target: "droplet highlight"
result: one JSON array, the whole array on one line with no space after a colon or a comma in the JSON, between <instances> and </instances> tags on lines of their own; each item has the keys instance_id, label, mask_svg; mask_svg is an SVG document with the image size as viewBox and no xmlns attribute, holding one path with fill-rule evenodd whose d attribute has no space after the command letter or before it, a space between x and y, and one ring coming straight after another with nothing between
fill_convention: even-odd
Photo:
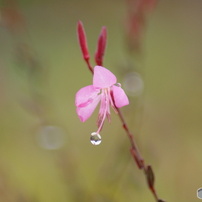
<instances>
[{"instance_id":1,"label":"droplet highlight","mask_svg":"<svg viewBox=\"0 0 202 202\"><path fill-rule=\"evenodd\" d=\"M93 145L99 145L100 144L102 140L101 139L101 135L99 133L95 132L93 132L92 134L91 132L90 141Z\"/></svg>"},{"instance_id":2,"label":"droplet highlight","mask_svg":"<svg viewBox=\"0 0 202 202\"><path fill-rule=\"evenodd\" d=\"M202 199L202 188L199 188L197 191L197 197L200 199Z\"/></svg>"},{"instance_id":3,"label":"droplet highlight","mask_svg":"<svg viewBox=\"0 0 202 202\"><path fill-rule=\"evenodd\" d=\"M121 83L116 83L115 86L120 87L121 87Z\"/></svg>"}]
</instances>

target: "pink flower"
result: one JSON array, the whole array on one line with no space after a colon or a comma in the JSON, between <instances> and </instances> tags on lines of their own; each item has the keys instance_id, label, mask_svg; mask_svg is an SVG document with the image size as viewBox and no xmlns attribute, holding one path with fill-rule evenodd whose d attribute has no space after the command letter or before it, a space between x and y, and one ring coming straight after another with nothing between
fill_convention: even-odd
<instances>
[{"instance_id":1,"label":"pink flower","mask_svg":"<svg viewBox=\"0 0 202 202\"><path fill-rule=\"evenodd\" d=\"M76 110L79 117L82 122L85 122L92 114L99 102L100 102L100 107L98 119L98 129L97 133L99 133L104 123L105 118L107 117L110 122L110 105L116 112L116 108L120 108L124 106L129 104L129 101L127 96L124 91L120 86L120 84L116 84L117 80L114 74L107 69L101 66L95 66L94 69L93 81L93 85L91 85L81 88L76 94L75 104L77 109Z\"/></svg>"}]
</instances>

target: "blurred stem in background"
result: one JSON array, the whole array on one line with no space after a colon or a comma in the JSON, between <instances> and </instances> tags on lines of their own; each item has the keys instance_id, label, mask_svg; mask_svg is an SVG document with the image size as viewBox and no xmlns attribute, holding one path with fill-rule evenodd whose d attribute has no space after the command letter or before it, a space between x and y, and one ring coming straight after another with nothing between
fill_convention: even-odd
<instances>
[{"instance_id":1,"label":"blurred stem in background","mask_svg":"<svg viewBox=\"0 0 202 202\"><path fill-rule=\"evenodd\" d=\"M27 82L29 94L30 98L25 98L25 94L19 95L19 104L28 112L33 114L39 118L37 119L44 119L45 117L43 104L44 100L43 90L41 90L46 82L47 84L47 73L44 72L45 68L41 64L37 55L33 48L30 44L31 39L28 31L25 19L19 7L17 0L5 0L1 9L1 23L2 27L6 29L9 35L10 34L13 47L14 58L14 62L13 71L19 78L19 80L24 80ZM45 122L45 120L41 120L40 122Z\"/></svg>"},{"instance_id":2,"label":"blurred stem in background","mask_svg":"<svg viewBox=\"0 0 202 202\"><path fill-rule=\"evenodd\" d=\"M136 135L139 136L138 134L140 133L142 123L142 119L144 108L145 85L144 84L145 74L146 72L144 62L145 58L144 51L144 37L148 22L152 12L155 8L157 4L158 0L126 0L126 17L124 25L124 35L126 51L126 55L125 64L119 65L121 74L125 75L123 78L123 85L131 99L133 103L132 108L134 112L134 115L130 117L131 121L133 123Z\"/></svg>"},{"instance_id":3,"label":"blurred stem in background","mask_svg":"<svg viewBox=\"0 0 202 202\"><path fill-rule=\"evenodd\" d=\"M20 81L22 80L26 82L28 92L25 92L21 85L19 85L14 81L12 84L14 88L18 88L16 96L17 96L19 105L28 113L38 118L38 123L31 132L35 136L37 136L38 142L43 149L50 150L56 150L61 149L64 144L65 138L64 140L65 132L61 126L56 125L49 120L48 113L51 101L47 101L47 99L44 88L49 83L49 69L42 64L34 49L30 44L31 40L26 24L25 19L19 7L17 0L4 0L4 3L1 9L1 26L7 31L11 38L14 55L14 61L13 72ZM87 201L93 201L94 197L80 182L83 180L78 178L78 170L79 166L74 151L68 151L62 150L57 152L54 159L56 166L62 174L67 191L74 202ZM4 200L6 202L38 202L38 196L27 196L27 193L15 187L9 187L6 183L10 184L10 179L5 175L0 172L0 176L3 181L0 191L0 200Z\"/></svg>"}]
</instances>

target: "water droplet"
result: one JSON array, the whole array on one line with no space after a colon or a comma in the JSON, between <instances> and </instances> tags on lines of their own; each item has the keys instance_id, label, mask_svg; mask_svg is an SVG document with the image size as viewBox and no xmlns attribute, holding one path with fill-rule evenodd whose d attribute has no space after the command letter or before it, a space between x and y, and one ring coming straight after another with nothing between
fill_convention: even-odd
<instances>
[{"instance_id":1,"label":"water droplet","mask_svg":"<svg viewBox=\"0 0 202 202\"><path fill-rule=\"evenodd\" d=\"M202 188L199 188L197 191L197 197L200 199L202 199Z\"/></svg>"},{"instance_id":2,"label":"water droplet","mask_svg":"<svg viewBox=\"0 0 202 202\"><path fill-rule=\"evenodd\" d=\"M121 87L121 83L116 83L115 86L120 87Z\"/></svg>"},{"instance_id":3,"label":"water droplet","mask_svg":"<svg viewBox=\"0 0 202 202\"><path fill-rule=\"evenodd\" d=\"M100 134L96 132L92 132L94 133L91 133L90 142L94 145L99 145L101 142L102 141L101 138Z\"/></svg>"}]
</instances>

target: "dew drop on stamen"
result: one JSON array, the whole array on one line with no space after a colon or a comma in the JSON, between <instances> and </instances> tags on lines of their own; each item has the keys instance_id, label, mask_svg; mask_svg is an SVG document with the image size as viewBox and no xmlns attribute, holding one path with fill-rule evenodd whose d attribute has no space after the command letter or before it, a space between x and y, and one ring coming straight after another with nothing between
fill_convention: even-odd
<instances>
[{"instance_id":1,"label":"dew drop on stamen","mask_svg":"<svg viewBox=\"0 0 202 202\"><path fill-rule=\"evenodd\" d=\"M93 132L92 134L91 132L90 141L93 145L99 145L101 142L102 141L101 138L100 134L96 132Z\"/></svg>"}]
</instances>

